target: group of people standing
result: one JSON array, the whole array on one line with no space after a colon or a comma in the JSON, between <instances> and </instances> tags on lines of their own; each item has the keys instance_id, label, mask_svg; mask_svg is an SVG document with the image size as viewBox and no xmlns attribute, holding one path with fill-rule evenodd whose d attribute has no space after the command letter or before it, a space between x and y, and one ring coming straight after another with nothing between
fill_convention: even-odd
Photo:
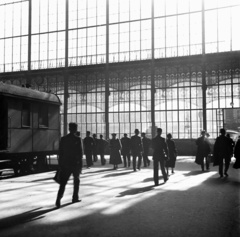
<instances>
[{"instance_id":1,"label":"group of people standing","mask_svg":"<svg viewBox=\"0 0 240 237\"><path fill-rule=\"evenodd\" d=\"M141 169L142 160L142 158L144 163L144 167L146 167L150 165L150 161L148 157L149 150L151 142L152 141L148 138L147 138L145 133L141 133L141 138L139 135L140 133L138 129L135 129L135 135L130 138L128 136L125 132L124 136L120 139L116 138L116 134L114 132L112 135L112 140L111 138L109 143L110 153L110 164L113 164L115 170L116 169L117 169L119 164L122 164L122 157L123 159L124 167L130 167L131 165L131 155L132 157L132 162L133 170L136 171Z\"/></svg>"},{"instance_id":2,"label":"group of people standing","mask_svg":"<svg viewBox=\"0 0 240 237\"><path fill-rule=\"evenodd\" d=\"M233 154L236 159L236 161L234 165L234 168L240 168L240 140L239 138L235 146L235 142L231 139L229 134L226 135L226 131L223 127L221 130L220 128L220 135L217 137L212 150L211 149L210 141L209 141L207 133L203 130L202 132L201 130L201 135L196 141L197 148L197 152L195 162L201 166L202 171L209 170L209 163L213 161L213 166L219 166L219 174L221 178L222 178L224 174L227 178L228 176L228 172L227 174Z\"/></svg>"}]
</instances>

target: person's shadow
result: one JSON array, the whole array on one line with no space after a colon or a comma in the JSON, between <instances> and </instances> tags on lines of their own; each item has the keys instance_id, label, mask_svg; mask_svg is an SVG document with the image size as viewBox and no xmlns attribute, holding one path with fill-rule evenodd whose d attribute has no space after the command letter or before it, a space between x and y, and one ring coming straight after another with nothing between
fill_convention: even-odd
<instances>
[{"instance_id":1,"label":"person's shadow","mask_svg":"<svg viewBox=\"0 0 240 237\"><path fill-rule=\"evenodd\" d=\"M123 197L127 195L135 195L141 193L147 192L153 190L154 190L154 185L150 185L152 186L142 187L144 188L138 188L127 190L123 192L119 193L119 195L115 197Z\"/></svg>"},{"instance_id":2,"label":"person's shadow","mask_svg":"<svg viewBox=\"0 0 240 237\"><path fill-rule=\"evenodd\" d=\"M191 171L188 173L184 174L184 176L190 176L203 174L205 172L198 170L193 170L195 171Z\"/></svg>"},{"instance_id":3,"label":"person's shadow","mask_svg":"<svg viewBox=\"0 0 240 237\"><path fill-rule=\"evenodd\" d=\"M17 225L22 224L40 219L44 218L44 214L53 211L57 209L56 207L48 208L50 209L45 209L41 210L42 208L43 207L39 207L23 213L8 217L4 218L0 220L0 229L10 228ZM61 208L69 205L73 203L68 203L66 204L61 206Z\"/></svg>"},{"instance_id":4,"label":"person's shadow","mask_svg":"<svg viewBox=\"0 0 240 237\"><path fill-rule=\"evenodd\" d=\"M132 173L132 171L125 171L123 172L118 172L111 174L110 174L103 176L103 178L112 177L120 176L125 175Z\"/></svg>"}]
</instances>

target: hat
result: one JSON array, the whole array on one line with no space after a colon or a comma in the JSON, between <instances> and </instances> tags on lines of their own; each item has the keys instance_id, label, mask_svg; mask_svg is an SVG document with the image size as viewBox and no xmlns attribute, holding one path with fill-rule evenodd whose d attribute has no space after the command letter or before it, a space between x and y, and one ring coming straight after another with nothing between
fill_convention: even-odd
<instances>
[{"instance_id":1,"label":"hat","mask_svg":"<svg viewBox=\"0 0 240 237\"><path fill-rule=\"evenodd\" d=\"M118 135L115 133L110 134L113 136L114 136Z\"/></svg>"}]
</instances>

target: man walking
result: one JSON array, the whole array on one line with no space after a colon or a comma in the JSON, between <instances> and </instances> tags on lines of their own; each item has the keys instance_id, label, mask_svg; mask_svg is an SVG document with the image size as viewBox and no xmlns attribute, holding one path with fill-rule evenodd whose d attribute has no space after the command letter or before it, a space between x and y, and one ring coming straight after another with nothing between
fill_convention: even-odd
<instances>
[{"instance_id":1,"label":"man walking","mask_svg":"<svg viewBox=\"0 0 240 237\"><path fill-rule=\"evenodd\" d=\"M69 134L61 138L59 149L59 154L60 176L60 184L57 196L56 203L56 207L60 209L61 203L61 199L63 196L65 189L65 187L68 181L71 174L73 174L74 180L74 188L73 192L72 201L73 203L78 202L80 201L78 196L79 188L80 181L79 176L82 166L82 159L83 153L81 143L81 138L76 135L77 129L77 124L75 123L69 123Z\"/></svg>"},{"instance_id":2,"label":"man walking","mask_svg":"<svg viewBox=\"0 0 240 237\"><path fill-rule=\"evenodd\" d=\"M153 150L154 172L154 180L155 186L158 186L159 184L159 170L158 172L159 166L159 162L160 164L161 170L165 183L168 179L167 174L165 168L165 163L168 158L168 149L167 144L164 138L162 136L161 138L162 130L163 129L159 128L157 130L157 135L156 137L152 139L152 147L154 151Z\"/></svg>"},{"instance_id":3,"label":"man walking","mask_svg":"<svg viewBox=\"0 0 240 237\"><path fill-rule=\"evenodd\" d=\"M138 156L138 160L137 169L140 170L141 168L141 166L142 154L141 154L143 150L141 138L137 135L139 135L139 130L137 129L135 129L135 135L131 137L131 152L133 159L133 170L136 171L136 159Z\"/></svg>"}]
</instances>

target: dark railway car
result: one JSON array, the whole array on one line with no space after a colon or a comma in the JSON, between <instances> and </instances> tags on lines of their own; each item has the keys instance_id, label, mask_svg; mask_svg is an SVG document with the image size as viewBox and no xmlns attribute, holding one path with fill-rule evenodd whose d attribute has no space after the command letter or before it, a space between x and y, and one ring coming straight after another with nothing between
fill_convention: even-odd
<instances>
[{"instance_id":1,"label":"dark railway car","mask_svg":"<svg viewBox=\"0 0 240 237\"><path fill-rule=\"evenodd\" d=\"M46 156L56 154L58 150L60 135L60 107L61 103L57 95L38 91L28 88L5 84L0 81L0 168L13 168L15 173L15 174L31 172L34 164L38 167L46 161Z\"/></svg>"}]
</instances>

